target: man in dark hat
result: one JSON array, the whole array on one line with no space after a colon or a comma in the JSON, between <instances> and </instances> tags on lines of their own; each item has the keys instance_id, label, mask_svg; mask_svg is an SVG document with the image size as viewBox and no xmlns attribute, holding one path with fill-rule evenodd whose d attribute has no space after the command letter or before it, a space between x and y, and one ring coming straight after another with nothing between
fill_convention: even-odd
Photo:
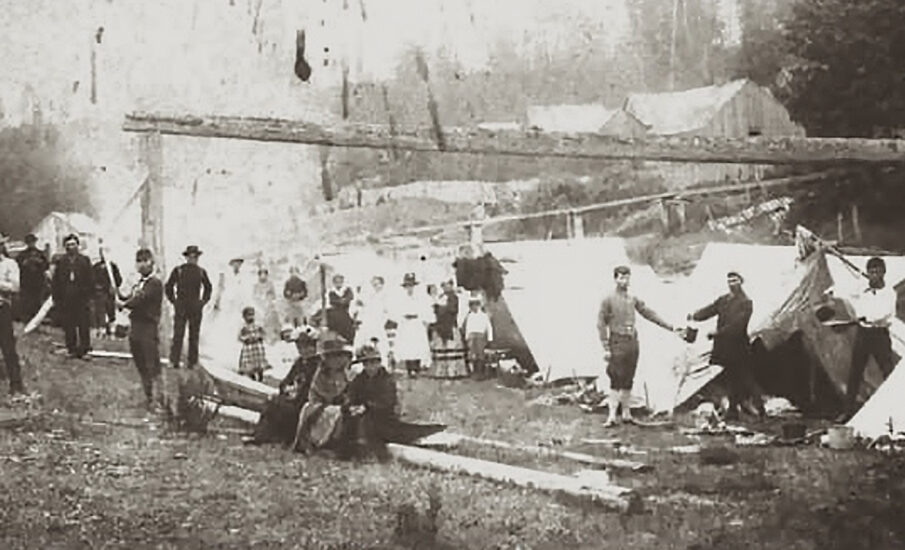
<instances>
[{"instance_id":1,"label":"man in dark hat","mask_svg":"<svg viewBox=\"0 0 905 550\"><path fill-rule=\"evenodd\" d=\"M744 401L748 398L752 399L760 415L764 416L764 406L751 370L750 343L747 328L753 309L753 302L746 294L742 286L744 281L742 276L737 271L730 271L727 276L728 293L718 297L713 303L687 316L688 320L703 321L717 316L717 329L706 336L714 341L709 363L723 367L729 388L729 408L726 416L726 420L737 420Z\"/></svg>"},{"instance_id":2,"label":"man in dark hat","mask_svg":"<svg viewBox=\"0 0 905 550\"><path fill-rule=\"evenodd\" d=\"M19 358L17 353L15 336L13 330L12 297L19 289L19 268L15 261L8 257L6 247L8 239L5 235L0 234L0 351L3 357L6 374L9 380L10 393L15 397L25 394L21 376Z\"/></svg>"},{"instance_id":3,"label":"man in dark hat","mask_svg":"<svg viewBox=\"0 0 905 550\"><path fill-rule=\"evenodd\" d=\"M196 245L189 245L182 255L187 259L185 263L173 269L165 285L166 298L174 305L174 331L171 345L170 360L171 366L175 369L179 369L186 326L189 328L189 345L187 361L187 367L191 369L197 364L199 339L203 308L210 300L213 288L206 271L197 264L202 252Z\"/></svg>"},{"instance_id":4,"label":"man in dark hat","mask_svg":"<svg viewBox=\"0 0 905 550\"><path fill-rule=\"evenodd\" d=\"M155 412L163 405L160 361L159 356L159 335L158 330L163 294L163 286L158 278L154 276L154 257L149 249L141 249L136 252L136 268L141 277L129 296L123 298L122 307L130 310L130 322L129 347L136 367L139 373L148 409Z\"/></svg>"},{"instance_id":5,"label":"man in dark hat","mask_svg":"<svg viewBox=\"0 0 905 550\"><path fill-rule=\"evenodd\" d=\"M25 237L26 248L16 257L19 266L21 311L23 320L27 322L33 318L40 309L46 295L47 279L47 273L50 266L46 254L36 246L37 236L30 234Z\"/></svg>"},{"instance_id":6,"label":"man in dark hat","mask_svg":"<svg viewBox=\"0 0 905 550\"><path fill-rule=\"evenodd\" d=\"M90 349L90 304L94 289L92 267L88 257L80 253L80 242L77 235L69 234L63 242L66 253L57 260L52 280L52 299L58 309L65 336L67 349L71 357L87 359L87 354Z\"/></svg>"}]
</instances>

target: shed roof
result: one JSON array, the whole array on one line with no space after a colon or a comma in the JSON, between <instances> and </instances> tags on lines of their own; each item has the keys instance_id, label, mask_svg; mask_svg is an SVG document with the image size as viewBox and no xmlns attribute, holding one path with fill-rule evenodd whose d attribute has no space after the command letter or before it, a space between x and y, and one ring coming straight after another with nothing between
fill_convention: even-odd
<instances>
[{"instance_id":1,"label":"shed roof","mask_svg":"<svg viewBox=\"0 0 905 550\"><path fill-rule=\"evenodd\" d=\"M697 130L706 126L725 104L738 94L749 81L748 79L740 79L721 85L715 85L674 92L630 94L625 103L625 110L650 127L651 133L663 135L677 134Z\"/></svg>"}]
</instances>

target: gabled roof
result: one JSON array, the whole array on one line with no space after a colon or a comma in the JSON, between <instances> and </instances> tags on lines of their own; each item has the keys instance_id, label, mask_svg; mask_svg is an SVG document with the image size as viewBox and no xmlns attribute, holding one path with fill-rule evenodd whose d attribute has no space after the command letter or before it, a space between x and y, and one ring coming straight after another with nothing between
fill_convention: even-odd
<instances>
[{"instance_id":1,"label":"gabled roof","mask_svg":"<svg viewBox=\"0 0 905 550\"><path fill-rule=\"evenodd\" d=\"M706 126L725 104L731 100L750 80L740 79L721 85L715 85L676 92L630 94L626 100L624 109L649 127L652 133L662 135L677 134L697 130Z\"/></svg>"},{"instance_id":2,"label":"gabled roof","mask_svg":"<svg viewBox=\"0 0 905 550\"><path fill-rule=\"evenodd\" d=\"M66 213L60 212L51 212L45 219L52 217L56 218L62 221L72 228L80 233L87 234L93 234L97 232L98 226L97 222L92 218L85 214L77 212L70 212Z\"/></svg>"},{"instance_id":3,"label":"gabled roof","mask_svg":"<svg viewBox=\"0 0 905 550\"><path fill-rule=\"evenodd\" d=\"M562 132L596 132L601 128L617 113L619 109L609 109L599 104L560 104L562 105L530 106L527 110L527 122L529 127L535 127L545 131Z\"/></svg>"}]
</instances>

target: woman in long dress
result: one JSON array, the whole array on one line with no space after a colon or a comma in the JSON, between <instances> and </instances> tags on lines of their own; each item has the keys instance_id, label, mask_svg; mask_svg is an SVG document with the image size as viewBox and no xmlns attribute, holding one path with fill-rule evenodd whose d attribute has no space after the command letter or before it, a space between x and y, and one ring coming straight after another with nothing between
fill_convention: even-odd
<instances>
[{"instance_id":1,"label":"woman in long dress","mask_svg":"<svg viewBox=\"0 0 905 550\"><path fill-rule=\"evenodd\" d=\"M385 355L385 348L386 332L385 325L390 316L386 290L384 289L385 281L382 276L374 276L371 281L371 292L365 296L360 296L360 305L357 318L358 326L355 336L355 349L365 345L373 345L373 341L377 340L377 348Z\"/></svg>"},{"instance_id":2,"label":"woman in long dress","mask_svg":"<svg viewBox=\"0 0 905 550\"><path fill-rule=\"evenodd\" d=\"M241 345L235 339L235 335L242 325L241 313L244 308L253 305L251 298L250 284L242 268L244 261L240 258L235 258L229 261L230 269L220 274L217 291L213 301L213 313L209 321L202 325L202 350L205 354L216 353L221 359L231 361L238 355Z\"/></svg>"},{"instance_id":3,"label":"woman in long dress","mask_svg":"<svg viewBox=\"0 0 905 550\"><path fill-rule=\"evenodd\" d=\"M442 292L435 305L436 321L431 336L430 346L432 355L431 375L440 378L455 378L464 377L469 374L465 358L465 351L461 335L458 329L459 300L451 281L447 281L442 284Z\"/></svg>"},{"instance_id":4,"label":"woman in long dress","mask_svg":"<svg viewBox=\"0 0 905 550\"><path fill-rule=\"evenodd\" d=\"M427 326L433 321L434 315L426 294L414 292L418 283L414 273L409 273L404 276L403 285L404 291L394 305L392 314L397 325L397 330L393 349L395 360L403 363L409 376L416 376L423 366L428 364L431 356L428 338Z\"/></svg>"},{"instance_id":5,"label":"woman in long dress","mask_svg":"<svg viewBox=\"0 0 905 550\"><path fill-rule=\"evenodd\" d=\"M265 341L269 346L278 341L281 328L279 314L277 307L277 296L275 287L269 277L269 269L265 266L258 267L258 277L253 289L253 304L259 318L260 325L264 328L265 334Z\"/></svg>"},{"instance_id":6,"label":"woman in long dress","mask_svg":"<svg viewBox=\"0 0 905 550\"><path fill-rule=\"evenodd\" d=\"M318 354L322 359L310 387L307 401L300 411L295 440L292 446L294 450L307 454L324 447L341 438L343 413L342 407L347 401L346 389L348 385L348 372L352 359L352 351L339 336L331 332L323 336L318 343Z\"/></svg>"}]
</instances>

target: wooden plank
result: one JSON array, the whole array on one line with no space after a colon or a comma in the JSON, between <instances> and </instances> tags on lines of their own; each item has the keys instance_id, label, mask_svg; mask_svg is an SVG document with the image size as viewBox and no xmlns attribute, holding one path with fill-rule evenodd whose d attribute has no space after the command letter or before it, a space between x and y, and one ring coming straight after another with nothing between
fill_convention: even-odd
<instances>
[{"instance_id":1,"label":"wooden plank","mask_svg":"<svg viewBox=\"0 0 905 550\"><path fill-rule=\"evenodd\" d=\"M591 500L622 512L633 513L640 511L642 504L640 497L630 489L611 484L597 483L590 483L578 478L445 453L432 450L389 443L388 448L391 455L398 460L413 465L453 473L461 473L501 483L511 483L519 486Z\"/></svg>"},{"instance_id":2,"label":"wooden plank","mask_svg":"<svg viewBox=\"0 0 905 550\"><path fill-rule=\"evenodd\" d=\"M583 453L556 449L539 445L535 446L514 444L496 440L491 440L456 434L451 434L459 437L461 441L470 442L479 445L500 449L524 452L569 460L583 464L597 466L610 469L620 469L638 472L649 471L651 467L643 463L621 459L608 459Z\"/></svg>"},{"instance_id":3,"label":"wooden plank","mask_svg":"<svg viewBox=\"0 0 905 550\"><path fill-rule=\"evenodd\" d=\"M668 161L706 163L804 164L841 164L854 162L905 163L905 140L848 138L758 137L748 138L674 137L624 138L587 133L546 133L535 130L490 130L474 128L444 128L442 150L448 152L518 156ZM441 151L433 128L391 129L387 126L359 125L322 126L314 123L276 119L215 116L168 116L157 114L136 113L126 115L123 131L203 137L298 143L347 147L410 150L428 152Z\"/></svg>"},{"instance_id":4,"label":"wooden plank","mask_svg":"<svg viewBox=\"0 0 905 550\"><path fill-rule=\"evenodd\" d=\"M640 497L630 489L610 484L589 484L584 480L572 477L466 457L398 444L388 444L387 448L391 455L398 460L417 466L431 468L446 472L461 473L503 483L512 483L522 487L534 488L544 491L565 494L572 497L585 498L626 513L634 513L640 511L642 504ZM221 406L218 414L255 425L260 417L259 413L238 407ZM206 406L212 409L217 405L212 401L205 401Z\"/></svg>"}]
</instances>

